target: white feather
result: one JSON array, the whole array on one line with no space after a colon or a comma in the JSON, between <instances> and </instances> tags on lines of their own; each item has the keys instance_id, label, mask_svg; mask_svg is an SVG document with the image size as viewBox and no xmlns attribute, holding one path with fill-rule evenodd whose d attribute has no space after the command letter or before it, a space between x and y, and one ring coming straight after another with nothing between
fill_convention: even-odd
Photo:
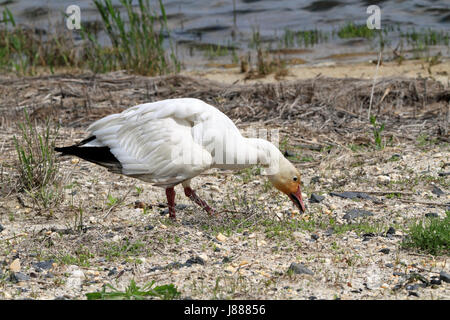
<instances>
[{"instance_id":1,"label":"white feather","mask_svg":"<svg viewBox=\"0 0 450 320\"><path fill-rule=\"evenodd\" d=\"M227 156L216 151L217 141L226 145L229 149L240 150L253 148L252 144L246 142L234 124L227 116L214 107L198 99L183 98L181 99L172 99L138 105L128 109L119 114L110 115L95 122L87 129L91 134L96 136L95 140L89 142L89 146L108 146L112 154L118 159L122 166L122 173L162 186L171 186L191 178L212 167L224 167L217 158ZM232 155L232 159L236 158L237 153Z\"/></svg>"}]
</instances>

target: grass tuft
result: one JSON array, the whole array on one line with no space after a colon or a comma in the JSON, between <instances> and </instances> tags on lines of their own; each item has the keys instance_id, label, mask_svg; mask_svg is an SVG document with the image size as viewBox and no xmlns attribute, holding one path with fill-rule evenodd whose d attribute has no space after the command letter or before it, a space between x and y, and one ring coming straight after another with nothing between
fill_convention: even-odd
<instances>
[{"instance_id":1,"label":"grass tuft","mask_svg":"<svg viewBox=\"0 0 450 320\"><path fill-rule=\"evenodd\" d=\"M82 29L82 36L89 44L86 48L87 60L94 71L104 72L125 69L135 73L146 75L161 75L172 71L172 66L178 71L180 66L174 52L167 56L164 46L164 39L169 36L165 11L162 1L159 0L160 15L150 7L149 0L138 0L138 10L133 9L132 0L119 0L126 12L126 18L122 17L119 7L113 5L111 0L94 0L95 5L102 19L107 34L111 43L111 47L101 46L93 34Z\"/></svg>"},{"instance_id":2,"label":"grass tuft","mask_svg":"<svg viewBox=\"0 0 450 320\"><path fill-rule=\"evenodd\" d=\"M24 192L33 200L33 204L39 208L49 208L58 205L63 199L62 185L59 175L59 166L56 160L57 155L54 150L55 144L55 140L58 134L59 127L55 127L47 120L43 129L39 131L30 119L27 112L24 111L25 123L20 123L19 126L21 135L18 139L15 135L13 138L18 158L15 167L18 174L17 189L20 192Z\"/></svg>"},{"instance_id":3,"label":"grass tuft","mask_svg":"<svg viewBox=\"0 0 450 320\"><path fill-rule=\"evenodd\" d=\"M109 299L120 300L143 300L149 297L155 297L159 298L163 300L172 300L176 298L181 294L173 284L158 286L154 286L155 280L143 286L142 288L137 285L133 278L128 286L124 291L120 291L112 286L111 284L105 284L100 292L95 292L87 293L86 296L88 300L105 300ZM105 291L108 287L111 291Z\"/></svg>"},{"instance_id":4,"label":"grass tuft","mask_svg":"<svg viewBox=\"0 0 450 320\"><path fill-rule=\"evenodd\" d=\"M450 255L450 211L447 211L445 219L433 218L426 218L422 221L418 221L412 224L409 229L409 234L402 243L403 248L416 248L422 251L435 255Z\"/></svg>"}]
</instances>

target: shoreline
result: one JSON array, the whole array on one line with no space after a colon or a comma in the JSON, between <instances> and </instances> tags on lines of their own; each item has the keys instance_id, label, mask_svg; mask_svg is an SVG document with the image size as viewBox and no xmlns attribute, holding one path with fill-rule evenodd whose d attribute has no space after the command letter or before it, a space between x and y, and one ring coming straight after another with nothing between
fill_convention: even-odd
<instances>
[{"instance_id":1,"label":"shoreline","mask_svg":"<svg viewBox=\"0 0 450 320\"><path fill-rule=\"evenodd\" d=\"M270 74L262 78L246 80L246 73L242 73L239 67L229 68L212 68L200 71L183 71L179 74L190 76L198 77L227 84L237 84L270 83L283 81L312 79L317 77L346 78L373 79L376 71L376 63L366 62L352 62L346 63L325 62L315 65L289 65L287 75L278 80L275 78L275 74ZM440 63L431 66L431 75L428 70L430 63L421 59L404 61L402 64L392 61L381 63L378 70L377 79L393 77L418 78L432 78L443 84L445 88L449 87L450 79L449 81L450 58L443 58Z\"/></svg>"}]
</instances>

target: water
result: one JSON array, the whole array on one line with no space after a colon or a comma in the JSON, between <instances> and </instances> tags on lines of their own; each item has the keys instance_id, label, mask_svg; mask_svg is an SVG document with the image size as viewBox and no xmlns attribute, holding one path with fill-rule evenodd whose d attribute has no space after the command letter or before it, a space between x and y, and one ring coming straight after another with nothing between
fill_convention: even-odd
<instances>
[{"instance_id":1,"label":"water","mask_svg":"<svg viewBox=\"0 0 450 320\"><path fill-rule=\"evenodd\" d=\"M365 24L368 17L366 10L368 5L377 4L381 9L381 26L396 24L402 28L428 28L450 31L450 1L422 0L405 1L401 0L367 0L363 1L345 0L325 0L311 1L275 0L163 0L168 18L169 26L178 51L185 56L185 60L191 61L193 55L192 46L198 44L219 44L223 46L234 47L246 50L255 31L259 31L262 41L267 43L280 41L285 29L296 30L308 30L317 29L331 32L348 21L358 24ZM0 9L6 5L13 13L17 22L32 25L39 28L47 28L49 24L63 21L62 14L69 5L76 4L81 8L81 18L83 22L100 20L92 0L60 0L56 1L42 0L29 1L21 0L0 0ZM311 61L323 58L330 54L353 52L355 45L363 51L374 51L372 44L355 41L334 41L329 44L323 44L305 56ZM113 0L114 4L120 5L119 0ZM152 1L156 5L158 1Z\"/></svg>"}]
</instances>

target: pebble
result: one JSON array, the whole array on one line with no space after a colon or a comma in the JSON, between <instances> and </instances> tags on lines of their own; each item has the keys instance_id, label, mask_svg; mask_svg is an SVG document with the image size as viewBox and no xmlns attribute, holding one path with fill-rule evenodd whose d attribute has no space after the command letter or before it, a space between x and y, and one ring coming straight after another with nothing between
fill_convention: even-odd
<instances>
[{"instance_id":1,"label":"pebble","mask_svg":"<svg viewBox=\"0 0 450 320\"><path fill-rule=\"evenodd\" d=\"M52 268L53 266L54 260L49 260L45 261L34 263L32 265L35 269L37 272L41 272L43 270L48 270Z\"/></svg>"},{"instance_id":2,"label":"pebble","mask_svg":"<svg viewBox=\"0 0 450 320\"><path fill-rule=\"evenodd\" d=\"M288 269L288 270L296 274L303 274L314 275L314 272L310 270L305 266L301 263L296 263L292 262Z\"/></svg>"},{"instance_id":3,"label":"pebble","mask_svg":"<svg viewBox=\"0 0 450 320\"><path fill-rule=\"evenodd\" d=\"M368 194L361 192L330 192L330 195L340 197L346 199L353 199L357 198L364 199L372 200L372 196L371 198Z\"/></svg>"},{"instance_id":4,"label":"pebble","mask_svg":"<svg viewBox=\"0 0 450 320\"><path fill-rule=\"evenodd\" d=\"M230 273L232 274L236 272L236 268L235 268L231 266L226 266L224 269L225 272Z\"/></svg>"},{"instance_id":5,"label":"pebble","mask_svg":"<svg viewBox=\"0 0 450 320\"><path fill-rule=\"evenodd\" d=\"M359 217L373 216L374 215L372 212L365 210L357 209L353 209L351 210L346 212L346 214L342 217L348 221Z\"/></svg>"},{"instance_id":6,"label":"pebble","mask_svg":"<svg viewBox=\"0 0 450 320\"><path fill-rule=\"evenodd\" d=\"M430 284L435 285L441 285L442 283L443 282L439 279L431 279L430 282Z\"/></svg>"},{"instance_id":7,"label":"pebble","mask_svg":"<svg viewBox=\"0 0 450 320\"><path fill-rule=\"evenodd\" d=\"M84 278L85 280L85 276L83 271L79 269L74 269L70 274L66 281L65 286L67 289L71 289L80 290L81 288L82 282ZM71 266L72 268L74 267L72 266Z\"/></svg>"},{"instance_id":8,"label":"pebble","mask_svg":"<svg viewBox=\"0 0 450 320\"><path fill-rule=\"evenodd\" d=\"M212 185L211 187L210 185L210 190L213 191L220 193L222 192L220 188L216 186Z\"/></svg>"},{"instance_id":9,"label":"pebble","mask_svg":"<svg viewBox=\"0 0 450 320\"><path fill-rule=\"evenodd\" d=\"M445 283L450 283L450 274L446 273L445 271L441 271L439 275L439 279L442 281L447 282Z\"/></svg>"},{"instance_id":10,"label":"pebble","mask_svg":"<svg viewBox=\"0 0 450 320\"><path fill-rule=\"evenodd\" d=\"M21 268L20 260L19 259L15 259L10 265L9 267L10 271L15 272L20 272Z\"/></svg>"},{"instance_id":11,"label":"pebble","mask_svg":"<svg viewBox=\"0 0 450 320\"><path fill-rule=\"evenodd\" d=\"M432 218L439 218L439 215L437 213L433 212L431 213L427 213L426 212L425 217Z\"/></svg>"},{"instance_id":12,"label":"pebble","mask_svg":"<svg viewBox=\"0 0 450 320\"><path fill-rule=\"evenodd\" d=\"M406 285L405 288L407 291L413 291L418 289L418 285Z\"/></svg>"},{"instance_id":13,"label":"pebble","mask_svg":"<svg viewBox=\"0 0 450 320\"><path fill-rule=\"evenodd\" d=\"M376 180L377 180L377 182L384 184L386 184L390 182L391 180L391 178L389 176L381 175L379 176L378 176Z\"/></svg>"},{"instance_id":14,"label":"pebble","mask_svg":"<svg viewBox=\"0 0 450 320\"><path fill-rule=\"evenodd\" d=\"M221 242L223 242L227 241L227 237L225 236L221 233L219 233L216 237L217 240Z\"/></svg>"},{"instance_id":15,"label":"pebble","mask_svg":"<svg viewBox=\"0 0 450 320\"><path fill-rule=\"evenodd\" d=\"M394 235L396 231L393 227L389 227L389 228L386 233L388 235Z\"/></svg>"},{"instance_id":16,"label":"pebble","mask_svg":"<svg viewBox=\"0 0 450 320\"><path fill-rule=\"evenodd\" d=\"M116 267L113 267L110 271L109 269L108 275L109 277L112 276L116 275L118 272Z\"/></svg>"},{"instance_id":17,"label":"pebble","mask_svg":"<svg viewBox=\"0 0 450 320\"><path fill-rule=\"evenodd\" d=\"M134 207L135 209L138 208L142 209L146 208L146 204L143 202L139 200L135 201Z\"/></svg>"},{"instance_id":18,"label":"pebble","mask_svg":"<svg viewBox=\"0 0 450 320\"><path fill-rule=\"evenodd\" d=\"M200 256L196 256L192 258L189 258L185 263L185 265L190 266L193 264L196 264L205 265L206 263L207 258L206 255L203 255L203 257Z\"/></svg>"},{"instance_id":19,"label":"pebble","mask_svg":"<svg viewBox=\"0 0 450 320\"><path fill-rule=\"evenodd\" d=\"M310 198L310 202L313 203L318 203L322 202L325 198L324 196L319 195L312 193Z\"/></svg>"},{"instance_id":20,"label":"pebble","mask_svg":"<svg viewBox=\"0 0 450 320\"><path fill-rule=\"evenodd\" d=\"M433 184L433 188L431 192L437 196L437 197L441 197L440 196L445 194L440 188L434 185Z\"/></svg>"},{"instance_id":21,"label":"pebble","mask_svg":"<svg viewBox=\"0 0 450 320\"><path fill-rule=\"evenodd\" d=\"M334 233L334 229L333 228L329 228L325 231L324 235L329 237L330 236Z\"/></svg>"},{"instance_id":22,"label":"pebble","mask_svg":"<svg viewBox=\"0 0 450 320\"><path fill-rule=\"evenodd\" d=\"M238 266L241 267L248 264L250 263L246 260L242 260L239 264Z\"/></svg>"},{"instance_id":23,"label":"pebble","mask_svg":"<svg viewBox=\"0 0 450 320\"><path fill-rule=\"evenodd\" d=\"M19 272L12 272L10 276L10 280L13 282L29 281L31 278L27 275L23 273Z\"/></svg>"}]
</instances>

